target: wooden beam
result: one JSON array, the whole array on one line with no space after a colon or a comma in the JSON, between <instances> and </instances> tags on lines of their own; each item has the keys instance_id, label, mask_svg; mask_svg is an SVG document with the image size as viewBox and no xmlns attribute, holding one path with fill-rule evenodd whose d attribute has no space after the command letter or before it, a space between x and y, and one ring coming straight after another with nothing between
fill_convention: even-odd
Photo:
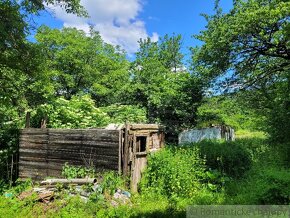
<instances>
[{"instance_id":1,"label":"wooden beam","mask_svg":"<svg viewBox=\"0 0 290 218\"><path fill-rule=\"evenodd\" d=\"M31 114L32 113L28 112L27 111L26 116L25 128L30 128L30 118Z\"/></svg>"},{"instance_id":2,"label":"wooden beam","mask_svg":"<svg viewBox=\"0 0 290 218\"><path fill-rule=\"evenodd\" d=\"M129 150L128 135L128 125L126 122L125 127L124 142L124 150L123 165L123 172L124 176L127 176L128 174L128 162Z\"/></svg>"},{"instance_id":3,"label":"wooden beam","mask_svg":"<svg viewBox=\"0 0 290 218\"><path fill-rule=\"evenodd\" d=\"M92 178L86 178L84 179L48 179L40 182L42 183L39 184L44 185L49 185L61 183L62 184L71 184L69 183L76 184L92 184L98 181L96 180L98 179Z\"/></svg>"}]
</instances>

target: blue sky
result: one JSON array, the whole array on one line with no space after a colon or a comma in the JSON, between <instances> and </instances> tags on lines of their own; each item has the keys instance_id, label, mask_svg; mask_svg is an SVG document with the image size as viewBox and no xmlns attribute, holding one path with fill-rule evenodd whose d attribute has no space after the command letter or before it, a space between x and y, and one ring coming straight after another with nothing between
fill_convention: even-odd
<instances>
[{"instance_id":1,"label":"blue sky","mask_svg":"<svg viewBox=\"0 0 290 218\"><path fill-rule=\"evenodd\" d=\"M94 25L96 30L98 30L105 41L109 43L121 45L130 55L137 51L138 47L137 41L141 38L149 37L153 40L158 40L158 37L167 34L181 34L183 37L183 52L188 53L188 47L201 44L198 41L192 38L192 34L197 34L205 28L206 23L204 18L199 15L202 13L213 14L214 0L162 0L80 0L88 12L91 18L80 18L71 14L67 14L59 7L53 6L49 6L49 10L51 14L45 12L35 19L37 25L45 24L53 28L74 27L88 32L90 24ZM221 0L221 5L224 11L228 11L232 6L232 0Z\"/></svg>"}]
</instances>

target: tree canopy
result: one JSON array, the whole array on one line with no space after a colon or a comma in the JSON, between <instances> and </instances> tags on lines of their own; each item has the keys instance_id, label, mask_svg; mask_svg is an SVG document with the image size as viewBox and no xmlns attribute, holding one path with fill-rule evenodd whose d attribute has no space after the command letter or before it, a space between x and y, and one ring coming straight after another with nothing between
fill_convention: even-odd
<instances>
[{"instance_id":1,"label":"tree canopy","mask_svg":"<svg viewBox=\"0 0 290 218\"><path fill-rule=\"evenodd\" d=\"M289 35L290 28L289 19L290 14L289 9L290 5L289 1L277 0L251 0L247 1L235 1L234 7L229 13L223 14L220 8L214 16L205 16L208 22L206 30L201 32L196 38L204 42L200 49L196 52L198 57L197 59L200 65L201 65L209 70L209 75L214 78L229 71L233 73L232 78L237 79L243 88L258 85L260 81L266 79L270 81L278 74L285 74L289 69L290 52Z\"/></svg>"},{"instance_id":2,"label":"tree canopy","mask_svg":"<svg viewBox=\"0 0 290 218\"><path fill-rule=\"evenodd\" d=\"M201 32L196 38L201 40L205 43L199 48L194 50L195 54L194 60L197 67L202 70L204 76L214 82L223 81L217 86L224 86L228 91L245 90L245 99L251 106L268 117L268 126L267 130L273 136L287 140L289 126L290 96L290 79L289 75L290 61L290 46L289 42L290 30L290 2L282 0L252 0L244 1L236 0L232 10L228 13L222 13L221 9L217 7L217 11L215 15L211 16L205 16L208 22L207 29Z\"/></svg>"}]
</instances>

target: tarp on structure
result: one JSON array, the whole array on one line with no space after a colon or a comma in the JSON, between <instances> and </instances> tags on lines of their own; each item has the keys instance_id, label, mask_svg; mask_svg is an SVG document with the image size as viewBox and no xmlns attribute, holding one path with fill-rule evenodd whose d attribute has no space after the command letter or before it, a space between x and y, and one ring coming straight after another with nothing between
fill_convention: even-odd
<instances>
[{"instance_id":1,"label":"tarp on structure","mask_svg":"<svg viewBox=\"0 0 290 218\"><path fill-rule=\"evenodd\" d=\"M220 126L216 127L207 128L199 129L195 129L184 131L183 132L179 134L179 144L183 144L197 142L204 140L214 140L223 139L231 141L235 139L235 135L234 131L235 130L230 127L224 126Z\"/></svg>"}]
</instances>

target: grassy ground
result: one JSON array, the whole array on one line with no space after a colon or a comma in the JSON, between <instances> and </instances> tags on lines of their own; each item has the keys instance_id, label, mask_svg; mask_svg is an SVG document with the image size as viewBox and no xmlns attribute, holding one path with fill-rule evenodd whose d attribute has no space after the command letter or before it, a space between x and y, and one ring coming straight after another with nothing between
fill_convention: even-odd
<instances>
[{"instance_id":1,"label":"grassy ground","mask_svg":"<svg viewBox=\"0 0 290 218\"><path fill-rule=\"evenodd\" d=\"M149 164L141 182L139 194L131 196L131 203L115 207L111 205L112 194L107 191L116 188L122 184L121 178L109 178L117 182L104 185L103 198L93 197L86 204L78 197L70 197L65 194L60 195L53 201L48 204L37 202L33 196L24 200L19 200L14 197L0 196L0 217L117 217L185 217L187 205L196 204L290 204L290 196L289 145L269 144L265 135L259 132L245 132L237 132L237 140L233 142L205 142L177 148L170 146L149 158ZM29 189L29 184L23 184L15 187L11 190L6 190L6 194L12 191L15 195L25 189Z\"/></svg>"}]
</instances>

